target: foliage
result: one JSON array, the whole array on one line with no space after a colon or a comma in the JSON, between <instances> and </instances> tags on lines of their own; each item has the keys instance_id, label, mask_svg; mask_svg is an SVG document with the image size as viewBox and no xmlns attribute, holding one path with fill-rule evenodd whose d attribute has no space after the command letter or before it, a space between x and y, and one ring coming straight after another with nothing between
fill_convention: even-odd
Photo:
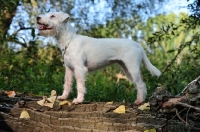
<instances>
[{"instance_id":1,"label":"foliage","mask_svg":"<svg viewBox=\"0 0 200 132\"><path fill-rule=\"evenodd\" d=\"M196 17L194 18L199 19L200 17L200 0L194 0L194 2L188 5L188 9L192 12L192 15L190 16ZM188 0L188 1L189 1L190 0Z\"/></svg>"},{"instance_id":2,"label":"foliage","mask_svg":"<svg viewBox=\"0 0 200 132\"><path fill-rule=\"evenodd\" d=\"M61 90L62 88L63 76L59 75L56 74L63 72L64 72L61 61L60 60L61 57L59 52L57 48L51 46L44 48L39 48L34 41L29 43L30 45L28 48L24 48L20 51L16 52L11 49L3 50L2 49L0 53L3 58L0 59L0 77L2 81L0 83L1 88L6 89L11 89L21 92L19 91L23 92L27 91L33 93L45 93L52 89L55 89L55 87L60 87Z\"/></svg>"},{"instance_id":3,"label":"foliage","mask_svg":"<svg viewBox=\"0 0 200 132\"><path fill-rule=\"evenodd\" d=\"M180 93L183 87L192 80L198 76L199 76L200 72L198 71L200 71L199 67L200 63L199 59L200 55L199 53L200 49L199 43L200 43L199 21L195 18L191 16L187 17L188 16L185 16L180 19L181 20L178 24L174 22L169 22L171 23L164 25L163 23L156 32L154 32L152 36L148 38L148 41L151 45L159 47L162 51L166 51L167 59L171 59L166 63L166 65L163 69L163 74L160 79L160 83L166 86L175 94L176 94Z\"/></svg>"}]
</instances>

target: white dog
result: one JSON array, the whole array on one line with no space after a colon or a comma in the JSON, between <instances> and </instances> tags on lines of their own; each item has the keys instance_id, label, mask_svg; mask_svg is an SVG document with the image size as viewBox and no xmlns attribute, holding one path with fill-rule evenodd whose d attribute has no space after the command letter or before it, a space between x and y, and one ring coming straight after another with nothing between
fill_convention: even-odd
<instances>
[{"instance_id":1,"label":"white dog","mask_svg":"<svg viewBox=\"0 0 200 132\"><path fill-rule=\"evenodd\" d=\"M139 104L144 101L147 93L145 83L142 81L140 73L140 65L142 61L145 66L150 72L153 75L160 76L161 72L154 66L150 62L146 55L144 50L141 45L134 41L128 39L108 38L101 39L93 38L76 34L75 30L73 28L68 21L70 16L68 14L61 12L51 12L46 14L37 16L37 24L40 34L44 36L53 36L57 39L59 47L62 52L62 55L64 60L64 64L66 68L64 90L62 96L58 96L59 101L67 98L71 90L72 81L74 75L77 82L77 89L78 95L72 102L76 104L83 102L84 98L84 94L86 93L85 84L85 77L87 72L90 71L96 70L103 67L114 63L118 63L123 69L125 74L130 81L136 85L137 91L137 99L134 104Z\"/></svg>"}]
</instances>

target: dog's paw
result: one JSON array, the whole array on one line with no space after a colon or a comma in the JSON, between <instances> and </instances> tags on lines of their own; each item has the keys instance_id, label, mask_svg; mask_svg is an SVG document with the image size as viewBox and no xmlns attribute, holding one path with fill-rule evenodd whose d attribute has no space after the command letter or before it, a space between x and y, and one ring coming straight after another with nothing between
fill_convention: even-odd
<instances>
[{"instance_id":1,"label":"dog's paw","mask_svg":"<svg viewBox=\"0 0 200 132\"><path fill-rule=\"evenodd\" d=\"M83 99L81 99L75 98L72 103L74 104L78 104L83 102Z\"/></svg>"},{"instance_id":2,"label":"dog's paw","mask_svg":"<svg viewBox=\"0 0 200 132\"><path fill-rule=\"evenodd\" d=\"M60 100L65 100L67 98L64 96L58 96L57 99Z\"/></svg>"},{"instance_id":3,"label":"dog's paw","mask_svg":"<svg viewBox=\"0 0 200 132\"><path fill-rule=\"evenodd\" d=\"M141 100L137 99L135 102L136 105L140 105L142 102L143 104L143 100Z\"/></svg>"}]
</instances>

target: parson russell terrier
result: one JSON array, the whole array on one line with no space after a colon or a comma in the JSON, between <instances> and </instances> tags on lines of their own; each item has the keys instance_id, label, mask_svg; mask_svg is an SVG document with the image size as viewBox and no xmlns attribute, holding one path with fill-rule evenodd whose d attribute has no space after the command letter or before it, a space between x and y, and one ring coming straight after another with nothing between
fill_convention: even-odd
<instances>
[{"instance_id":1,"label":"parson russell terrier","mask_svg":"<svg viewBox=\"0 0 200 132\"><path fill-rule=\"evenodd\" d=\"M52 36L56 38L63 57L64 63L66 69L65 74L65 79L64 90L62 95L57 97L60 101L67 98L71 90L72 81L74 76L75 76L77 83L77 98L73 99L73 103L77 104L83 102L86 91L85 84L85 76L88 71L93 71L114 63L118 63L122 68L125 74L130 81L136 85L137 91L137 99L134 104L141 104L145 99L147 92L145 83L142 81L140 73L140 65L142 61L145 66L150 72L153 75L160 76L161 72L154 66L151 63L147 57L145 52L141 45L134 41L129 39L109 38L100 38L102 39L87 37L89 36L78 35L68 21L70 16L68 14L61 12L50 12L46 14L40 15L36 18L37 22L37 28L39 29L39 33L44 36Z\"/></svg>"}]
</instances>

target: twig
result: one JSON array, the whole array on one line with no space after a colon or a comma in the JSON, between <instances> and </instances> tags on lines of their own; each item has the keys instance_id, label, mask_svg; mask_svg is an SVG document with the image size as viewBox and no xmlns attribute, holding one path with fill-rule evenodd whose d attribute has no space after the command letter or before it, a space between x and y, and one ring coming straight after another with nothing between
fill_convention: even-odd
<instances>
[{"instance_id":1,"label":"twig","mask_svg":"<svg viewBox=\"0 0 200 132\"><path fill-rule=\"evenodd\" d=\"M6 41L14 42L15 43L19 44L24 47L27 47L27 45L22 42L15 40L11 38L7 38Z\"/></svg>"},{"instance_id":2,"label":"twig","mask_svg":"<svg viewBox=\"0 0 200 132\"><path fill-rule=\"evenodd\" d=\"M173 116L169 121L168 119L167 123L163 124L162 127L166 126L170 121L174 119L177 115ZM185 108L183 109L178 113L180 113L188 108Z\"/></svg>"},{"instance_id":3,"label":"twig","mask_svg":"<svg viewBox=\"0 0 200 132\"><path fill-rule=\"evenodd\" d=\"M178 110L176 108L176 114L179 119L187 125L185 126L188 126L195 130L200 130L200 128L195 127L191 125L183 119L181 117L179 114Z\"/></svg>"},{"instance_id":4,"label":"twig","mask_svg":"<svg viewBox=\"0 0 200 132\"><path fill-rule=\"evenodd\" d=\"M178 52L168 65L166 66L165 67L162 71L162 74L167 71L167 70L174 62L177 58L180 53L181 53L182 49L179 48Z\"/></svg>"},{"instance_id":5,"label":"twig","mask_svg":"<svg viewBox=\"0 0 200 132\"><path fill-rule=\"evenodd\" d=\"M177 102L176 105L180 105L188 108L191 108L197 111L198 112L200 112L200 108L192 106L188 104L180 102Z\"/></svg>"},{"instance_id":6,"label":"twig","mask_svg":"<svg viewBox=\"0 0 200 132\"><path fill-rule=\"evenodd\" d=\"M188 122L188 114L191 108L191 107L187 110L186 117L186 122ZM187 127L187 124L186 125Z\"/></svg>"},{"instance_id":7,"label":"twig","mask_svg":"<svg viewBox=\"0 0 200 132\"><path fill-rule=\"evenodd\" d=\"M11 35L13 36L14 35L15 36L19 31L24 30L29 30L34 28L30 27L26 27L28 28L22 27L16 31Z\"/></svg>"},{"instance_id":8,"label":"twig","mask_svg":"<svg viewBox=\"0 0 200 132\"><path fill-rule=\"evenodd\" d=\"M177 109L176 110L176 114L179 119L186 124L187 127L189 125L186 121L181 118Z\"/></svg>"}]
</instances>

